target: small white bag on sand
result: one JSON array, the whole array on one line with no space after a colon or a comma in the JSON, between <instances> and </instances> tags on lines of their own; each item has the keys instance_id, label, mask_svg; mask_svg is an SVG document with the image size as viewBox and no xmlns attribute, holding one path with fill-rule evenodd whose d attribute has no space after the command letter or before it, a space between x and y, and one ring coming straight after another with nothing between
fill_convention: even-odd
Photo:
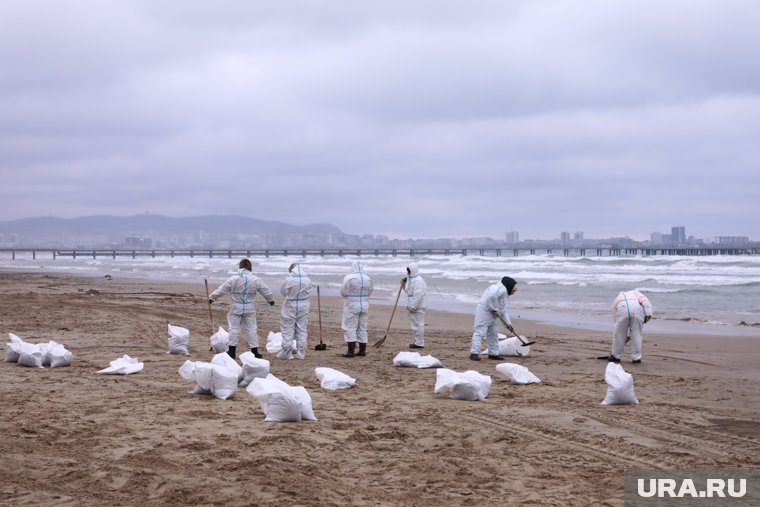
<instances>
[{"instance_id":1,"label":"small white bag on sand","mask_svg":"<svg viewBox=\"0 0 760 507\"><path fill-rule=\"evenodd\" d=\"M169 336L168 341L168 353L172 354L189 355L188 346L189 348L189 330L185 328L168 324L168 332Z\"/></svg>"},{"instance_id":2,"label":"small white bag on sand","mask_svg":"<svg viewBox=\"0 0 760 507\"><path fill-rule=\"evenodd\" d=\"M357 380L344 373L334 369L325 367L315 367L315 373L321 384L320 383L321 388L329 390L337 390L350 388L354 387Z\"/></svg>"},{"instance_id":3,"label":"small white bag on sand","mask_svg":"<svg viewBox=\"0 0 760 507\"><path fill-rule=\"evenodd\" d=\"M43 368L43 358L44 354L39 345L26 342L21 342L19 345L19 353L18 364L24 366L30 367Z\"/></svg>"},{"instance_id":4,"label":"small white bag on sand","mask_svg":"<svg viewBox=\"0 0 760 507\"><path fill-rule=\"evenodd\" d=\"M514 384L522 384L541 383L540 379L532 373L524 366L512 363L501 363L496 366L496 370Z\"/></svg>"},{"instance_id":5,"label":"small white bag on sand","mask_svg":"<svg viewBox=\"0 0 760 507\"><path fill-rule=\"evenodd\" d=\"M259 401L261 408L265 414L265 420L269 422L281 422L307 420L316 420L312 407L311 399L305 388L301 386L293 387L269 373L266 378L255 378L246 389L248 393Z\"/></svg>"},{"instance_id":6,"label":"small white bag on sand","mask_svg":"<svg viewBox=\"0 0 760 507\"><path fill-rule=\"evenodd\" d=\"M113 375L126 375L141 372L144 367L144 363L140 362L136 358L132 358L128 355L125 354L120 358L109 362L109 367L96 372L96 374Z\"/></svg>"},{"instance_id":7,"label":"small white bag on sand","mask_svg":"<svg viewBox=\"0 0 760 507\"><path fill-rule=\"evenodd\" d=\"M224 353L219 353L214 356L211 361L212 364L216 364L222 366L231 372L236 374L238 378L238 383L242 377L242 367L226 352L222 352Z\"/></svg>"},{"instance_id":8,"label":"small white bag on sand","mask_svg":"<svg viewBox=\"0 0 760 507\"><path fill-rule=\"evenodd\" d=\"M605 372L605 380L608 385L607 393L601 405L621 404L638 404L639 402L635 395L632 375L626 372L620 364L609 362Z\"/></svg>"},{"instance_id":9,"label":"small white bag on sand","mask_svg":"<svg viewBox=\"0 0 760 507\"><path fill-rule=\"evenodd\" d=\"M224 328L220 326L217 332L210 337L210 342L211 346L217 354L218 353L227 352L229 347L229 334Z\"/></svg>"},{"instance_id":10,"label":"small white bag on sand","mask_svg":"<svg viewBox=\"0 0 760 507\"><path fill-rule=\"evenodd\" d=\"M252 382L254 378L265 378L270 372L270 361L262 358L256 358L252 352L245 352L240 355L240 359L242 363L242 378L239 383L239 387L247 387Z\"/></svg>"},{"instance_id":11,"label":"small white bag on sand","mask_svg":"<svg viewBox=\"0 0 760 507\"><path fill-rule=\"evenodd\" d=\"M393 364L398 367L432 368L439 368L443 366L442 363L431 355L423 356L416 352L409 352L401 351L393 358Z\"/></svg>"},{"instance_id":12,"label":"small white bag on sand","mask_svg":"<svg viewBox=\"0 0 760 507\"><path fill-rule=\"evenodd\" d=\"M179 372L180 376L188 380L193 380L197 383L192 393L195 394L213 394L217 399L225 400L235 395L238 385L238 374L234 371L230 371L224 366L203 361L193 362L188 360L180 367Z\"/></svg>"},{"instance_id":13,"label":"small white bag on sand","mask_svg":"<svg viewBox=\"0 0 760 507\"><path fill-rule=\"evenodd\" d=\"M53 368L67 366L71 366L73 356L71 352L64 347L63 345L53 341L50 341L47 345L43 359L43 365L49 365Z\"/></svg>"},{"instance_id":14,"label":"small white bag on sand","mask_svg":"<svg viewBox=\"0 0 760 507\"><path fill-rule=\"evenodd\" d=\"M269 354L275 354L281 351L282 338L282 334L270 331L267 337L266 349Z\"/></svg>"},{"instance_id":15,"label":"small white bag on sand","mask_svg":"<svg viewBox=\"0 0 760 507\"><path fill-rule=\"evenodd\" d=\"M5 351L5 362L11 362L15 363L18 362L20 352L21 348L20 346L23 340L13 333L9 333L10 342L6 344Z\"/></svg>"},{"instance_id":16,"label":"small white bag on sand","mask_svg":"<svg viewBox=\"0 0 760 507\"><path fill-rule=\"evenodd\" d=\"M470 401L484 400L488 395L491 384L491 377L471 370L460 373L448 369L442 368L437 370L436 375L435 394L443 394L458 400L472 400Z\"/></svg>"},{"instance_id":17,"label":"small white bag on sand","mask_svg":"<svg viewBox=\"0 0 760 507\"><path fill-rule=\"evenodd\" d=\"M499 354L505 356L514 356L525 357L529 355L531 350L531 345L523 346L517 337L506 338L506 335L499 334ZM526 341L524 337L521 338Z\"/></svg>"}]
</instances>

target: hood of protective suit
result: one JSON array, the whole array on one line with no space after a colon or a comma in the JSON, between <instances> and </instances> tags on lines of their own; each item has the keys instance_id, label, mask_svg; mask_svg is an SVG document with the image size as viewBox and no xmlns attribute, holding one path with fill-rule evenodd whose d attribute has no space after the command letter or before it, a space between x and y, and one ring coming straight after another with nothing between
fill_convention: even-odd
<instances>
[{"instance_id":1,"label":"hood of protective suit","mask_svg":"<svg viewBox=\"0 0 760 507\"><path fill-rule=\"evenodd\" d=\"M352 272L363 273L363 263L359 261L354 261L352 264Z\"/></svg>"},{"instance_id":2,"label":"hood of protective suit","mask_svg":"<svg viewBox=\"0 0 760 507\"><path fill-rule=\"evenodd\" d=\"M306 275L305 271L303 269L300 264L296 263L290 271L289 274L290 276L299 277L305 277Z\"/></svg>"},{"instance_id":3,"label":"hood of protective suit","mask_svg":"<svg viewBox=\"0 0 760 507\"><path fill-rule=\"evenodd\" d=\"M417 263L415 262L411 262L407 267L410 276L413 277L417 276L419 273L419 268Z\"/></svg>"}]
</instances>

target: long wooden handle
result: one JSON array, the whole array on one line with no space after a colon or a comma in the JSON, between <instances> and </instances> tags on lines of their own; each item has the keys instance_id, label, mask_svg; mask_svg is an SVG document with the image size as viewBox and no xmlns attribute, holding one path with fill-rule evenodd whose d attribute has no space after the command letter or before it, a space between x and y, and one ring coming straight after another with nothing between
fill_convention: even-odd
<instances>
[{"instance_id":1,"label":"long wooden handle","mask_svg":"<svg viewBox=\"0 0 760 507\"><path fill-rule=\"evenodd\" d=\"M214 333L214 329L213 320L212 316L211 303L208 302L210 298L209 297L209 290L208 283L207 279L204 279L205 284L206 296L208 307L210 322L211 326L211 330L212 336Z\"/></svg>"},{"instance_id":2,"label":"long wooden handle","mask_svg":"<svg viewBox=\"0 0 760 507\"><path fill-rule=\"evenodd\" d=\"M320 288L318 284L317 286L317 291L318 311L319 333L320 344L321 342L322 344L322 321L321 316L322 318L321 309L321 305Z\"/></svg>"},{"instance_id":3,"label":"long wooden handle","mask_svg":"<svg viewBox=\"0 0 760 507\"><path fill-rule=\"evenodd\" d=\"M385 335L387 336L388 333L390 329L391 325L395 312L400 296L401 292L403 288L403 281L400 285L394 305L392 312L387 329Z\"/></svg>"}]
</instances>

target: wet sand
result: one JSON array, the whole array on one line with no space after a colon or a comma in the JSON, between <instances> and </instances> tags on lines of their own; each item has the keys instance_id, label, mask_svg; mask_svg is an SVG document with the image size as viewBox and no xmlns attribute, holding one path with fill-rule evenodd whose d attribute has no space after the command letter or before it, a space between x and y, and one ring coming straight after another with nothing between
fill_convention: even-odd
<instances>
[{"instance_id":1,"label":"wet sand","mask_svg":"<svg viewBox=\"0 0 760 507\"><path fill-rule=\"evenodd\" d=\"M72 367L36 369L0 363L1 430L0 505L334 505L338 506L417 505L623 505L623 472L627 469L760 468L759 337L648 333L645 327L643 364L633 365L627 356L621 364L633 374L639 405L603 406L605 362L595 358L609 353L610 332L558 327L515 318L515 328L537 342L529 357L506 359L528 367L543 383L520 386L511 384L494 370L497 362L468 360L473 315L427 311L426 350L453 371L475 370L494 379L486 402L457 401L434 395L435 369L394 368L392 358L412 341L405 310L398 308L386 344L363 358L342 358L341 299L322 296L322 331L327 351L313 351L319 337L316 298L312 300L309 349L305 360L281 361L267 354L273 374L292 385L304 385L312 397L317 422L267 423L257 401L241 388L232 400L189 394L194 384L179 377L178 369L186 359L208 361L211 330L204 286L139 279L76 278L65 274L0 273L0 333L13 333L32 343L59 341L75 354ZM333 367L358 379L356 388L339 392L322 390L313 370L318 366ZM130 376L99 376L94 373L125 353L145 363L144 371ZM167 322L190 329L190 357L167 354ZM391 310L389 305L373 305L370 310L370 343L384 336ZM263 344L269 331L278 331L280 295L276 308L259 305L259 331ZM213 326L226 325L226 304L213 305Z\"/></svg>"}]
</instances>

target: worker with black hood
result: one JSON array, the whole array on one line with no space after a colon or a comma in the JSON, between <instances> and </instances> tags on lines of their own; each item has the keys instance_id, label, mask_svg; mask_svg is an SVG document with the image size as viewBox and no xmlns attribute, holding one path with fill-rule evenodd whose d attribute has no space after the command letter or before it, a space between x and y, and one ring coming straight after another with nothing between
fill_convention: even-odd
<instances>
[{"instance_id":1,"label":"worker with black hood","mask_svg":"<svg viewBox=\"0 0 760 507\"><path fill-rule=\"evenodd\" d=\"M480 361L481 345L484 337L487 342L488 359L503 360L503 356L499 355L498 330L498 321L500 317L505 321L510 332L514 334L514 330L508 312L508 298L517 291L517 281L505 275L500 281L489 286L483 293L476 309L470 354L470 359L474 361Z\"/></svg>"}]
</instances>

